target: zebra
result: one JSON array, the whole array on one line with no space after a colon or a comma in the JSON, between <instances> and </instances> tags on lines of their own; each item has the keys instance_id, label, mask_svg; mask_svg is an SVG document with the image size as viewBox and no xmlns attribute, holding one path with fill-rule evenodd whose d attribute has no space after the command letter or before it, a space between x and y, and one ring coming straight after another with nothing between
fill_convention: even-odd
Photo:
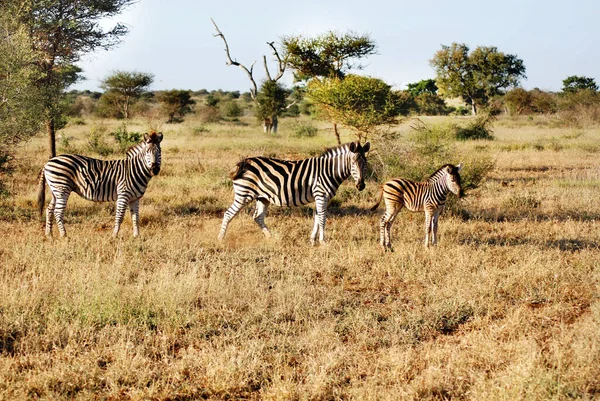
<instances>
[{"instance_id":1,"label":"zebra","mask_svg":"<svg viewBox=\"0 0 600 401\"><path fill-rule=\"evenodd\" d=\"M412 212L425 211L425 247L429 246L430 236L432 246L436 243L439 216L445 206L447 196L450 191L457 195L462 196L461 178L459 174L462 168L462 164L455 166L451 164L446 164L440 168L424 182L416 182L406 179L399 178L390 180L383 185L378 201L371 209L373 211L377 209L383 197L385 202L386 210L380 221L380 245L384 251L393 251L391 244L391 227L399 211L405 206Z\"/></svg>"},{"instance_id":2,"label":"zebra","mask_svg":"<svg viewBox=\"0 0 600 401\"><path fill-rule=\"evenodd\" d=\"M160 145L164 134L153 132L150 135L146 133L140 143L132 146L127 150L125 159L113 160L101 160L79 155L66 154L51 158L44 166L40 172L38 179L38 206L40 215L42 215L45 201L45 184L47 183L52 194L52 198L46 210L46 236L52 236L52 219L54 214L61 238L66 236L63 218L68 199L72 190L85 199L93 201L116 201L116 216L113 237L117 236L128 205L131 212L134 238L139 235L138 221L139 217L139 200L144 194L151 178L159 173L161 166L161 149Z\"/></svg>"},{"instance_id":3,"label":"zebra","mask_svg":"<svg viewBox=\"0 0 600 401\"><path fill-rule=\"evenodd\" d=\"M269 204L288 207L304 205L315 201L314 224L310 239L313 246L319 233L319 243L325 244L325 232L326 212L329 200L333 198L338 188L345 179L352 176L359 191L363 191L367 165L365 153L370 150L370 142L366 143L362 146L356 141L328 149L319 156L296 161L262 157L246 158L237 164L230 176L233 180L234 200L231 206L225 211L218 239L223 240L230 220L249 202L256 200L256 208L253 218L268 239L271 235L264 221Z\"/></svg>"}]
</instances>

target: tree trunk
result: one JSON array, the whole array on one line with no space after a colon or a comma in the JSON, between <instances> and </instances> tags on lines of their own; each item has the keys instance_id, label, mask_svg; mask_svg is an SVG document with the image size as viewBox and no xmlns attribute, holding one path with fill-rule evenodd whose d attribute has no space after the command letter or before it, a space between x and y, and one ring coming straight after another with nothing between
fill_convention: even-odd
<instances>
[{"instance_id":1,"label":"tree trunk","mask_svg":"<svg viewBox=\"0 0 600 401\"><path fill-rule=\"evenodd\" d=\"M272 133L277 133L278 123L278 119L277 115L273 115L271 118L271 121Z\"/></svg>"},{"instance_id":2,"label":"tree trunk","mask_svg":"<svg viewBox=\"0 0 600 401\"><path fill-rule=\"evenodd\" d=\"M49 158L55 157L56 155L55 131L54 119L50 118L46 121L46 122L46 127L48 135L49 145Z\"/></svg>"},{"instance_id":3,"label":"tree trunk","mask_svg":"<svg viewBox=\"0 0 600 401\"><path fill-rule=\"evenodd\" d=\"M129 115L129 98L127 97L125 101L124 108L124 119L128 119Z\"/></svg>"},{"instance_id":4,"label":"tree trunk","mask_svg":"<svg viewBox=\"0 0 600 401\"><path fill-rule=\"evenodd\" d=\"M472 99L471 98L472 114L473 116L477 115L477 109L475 101Z\"/></svg>"},{"instance_id":5,"label":"tree trunk","mask_svg":"<svg viewBox=\"0 0 600 401\"><path fill-rule=\"evenodd\" d=\"M341 145L341 140L340 135L337 128L337 123L333 123L334 133L336 137L338 145Z\"/></svg>"},{"instance_id":6,"label":"tree trunk","mask_svg":"<svg viewBox=\"0 0 600 401\"><path fill-rule=\"evenodd\" d=\"M263 127L264 133L270 133L272 128L272 124L271 119L267 117L267 118L264 119L263 123Z\"/></svg>"}]
</instances>

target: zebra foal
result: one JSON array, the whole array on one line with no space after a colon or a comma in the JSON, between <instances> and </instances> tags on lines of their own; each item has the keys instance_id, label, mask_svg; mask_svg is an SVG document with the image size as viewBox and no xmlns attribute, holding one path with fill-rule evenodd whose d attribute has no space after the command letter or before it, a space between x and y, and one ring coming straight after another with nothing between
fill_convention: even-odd
<instances>
[{"instance_id":1,"label":"zebra foal","mask_svg":"<svg viewBox=\"0 0 600 401\"><path fill-rule=\"evenodd\" d=\"M46 236L52 236L53 217L55 218L61 237L66 236L63 218L68 198L73 191L85 199L92 201L116 201L116 215L113 236L117 236L128 206L132 216L134 238L139 235L139 200L144 194L151 178L159 173L161 165L161 149L160 144L163 138L163 133L144 134L144 139L127 150L125 159L113 160L101 160L79 155L66 154L51 158L44 166L40 172L38 179L38 207L41 216L45 201L45 184L47 184L52 194L52 198L46 210Z\"/></svg>"},{"instance_id":2,"label":"zebra foal","mask_svg":"<svg viewBox=\"0 0 600 401\"><path fill-rule=\"evenodd\" d=\"M390 180L383 185L378 201L370 210L375 211L383 198L386 208L380 222L380 244L384 252L388 250L393 251L391 244L391 227L399 211L405 206L409 210L414 212L425 211L425 246L429 246L431 235L431 244L435 245L437 237L438 219L445 206L447 195L451 192L462 197L461 179L459 174L462 168L461 163L457 166L446 164L440 168L424 182L416 182L406 179L399 178Z\"/></svg>"},{"instance_id":3,"label":"zebra foal","mask_svg":"<svg viewBox=\"0 0 600 401\"><path fill-rule=\"evenodd\" d=\"M271 235L264 221L268 206L272 203L278 206L301 206L315 201L316 205L313 229L311 235L311 244L315 244L318 234L320 243L325 243L325 234L326 210L330 199L334 197L337 190L343 181L352 176L359 191L365 188L364 180L367 164L365 153L370 149L369 141L362 146L357 142L352 142L328 149L321 156L295 161L261 157L247 158L238 163L235 170L229 175L233 179L234 201L225 213L218 238L223 239L230 221L249 202L256 200L256 209L253 217L267 238Z\"/></svg>"}]
</instances>

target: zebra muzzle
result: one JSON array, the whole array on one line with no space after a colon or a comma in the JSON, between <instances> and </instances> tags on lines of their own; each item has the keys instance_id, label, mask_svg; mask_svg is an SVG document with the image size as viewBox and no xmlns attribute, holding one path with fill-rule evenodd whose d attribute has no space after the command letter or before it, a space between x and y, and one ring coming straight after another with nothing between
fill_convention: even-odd
<instances>
[{"instance_id":1,"label":"zebra muzzle","mask_svg":"<svg viewBox=\"0 0 600 401\"><path fill-rule=\"evenodd\" d=\"M365 187L365 186L364 182L359 182L361 183L356 184L356 188L360 191L362 191Z\"/></svg>"},{"instance_id":2,"label":"zebra muzzle","mask_svg":"<svg viewBox=\"0 0 600 401\"><path fill-rule=\"evenodd\" d=\"M153 165L152 163L151 169L153 174L156 175L160 172L160 165L155 163Z\"/></svg>"}]
</instances>

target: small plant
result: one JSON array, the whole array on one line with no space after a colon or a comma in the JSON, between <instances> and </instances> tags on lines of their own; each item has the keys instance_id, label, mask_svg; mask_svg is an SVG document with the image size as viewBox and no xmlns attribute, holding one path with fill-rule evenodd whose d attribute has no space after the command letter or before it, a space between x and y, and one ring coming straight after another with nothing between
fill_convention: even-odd
<instances>
[{"instance_id":1,"label":"small plant","mask_svg":"<svg viewBox=\"0 0 600 401\"><path fill-rule=\"evenodd\" d=\"M319 129L312 124L308 122L306 123L298 123L294 128L294 136L297 137L315 137Z\"/></svg>"},{"instance_id":2,"label":"small plant","mask_svg":"<svg viewBox=\"0 0 600 401\"><path fill-rule=\"evenodd\" d=\"M115 131L109 134L114 138L118 145L120 150L124 152L131 146L141 141L141 134L138 132L128 132L125 124L124 124Z\"/></svg>"},{"instance_id":3,"label":"small plant","mask_svg":"<svg viewBox=\"0 0 600 401\"><path fill-rule=\"evenodd\" d=\"M492 114L484 114L474 118L476 119L465 127L457 127L455 134L455 138L459 140L472 140L479 139L490 140L494 139L492 132L492 124L497 118Z\"/></svg>"},{"instance_id":4,"label":"small plant","mask_svg":"<svg viewBox=\"0 0 600 401\"><path fill-rule=\"evenodd\" d=\"M541 207L541 201L530 194L525 196L515 196L510 198L506 201L504 205L506 208L517 209L533 209Z\"/></svg>"},{"instance_id":5,"label":"small plant","mask_svg":"<svg viewBox=\"0 0 600 401\"><path fill-rule=\"evenodd\" d=\"M192 131L194 133L192 134L198 135L202 133L207 133L211 131L204 125L199 125L201 126L194 127Z\"/></svg>"},{"instance_id":6,"label":"small plant","mask_svg":"<svg viewBox=\"0 0 600 401\"><path fill-rule=\"evenodd\" d=\"M96 127L93 127L90 131L88 138L88 146L89 150L98 154L102 156L107 156L114 153L114 149L107 143L102 131Z\"/></svg>"}]
</instances>

